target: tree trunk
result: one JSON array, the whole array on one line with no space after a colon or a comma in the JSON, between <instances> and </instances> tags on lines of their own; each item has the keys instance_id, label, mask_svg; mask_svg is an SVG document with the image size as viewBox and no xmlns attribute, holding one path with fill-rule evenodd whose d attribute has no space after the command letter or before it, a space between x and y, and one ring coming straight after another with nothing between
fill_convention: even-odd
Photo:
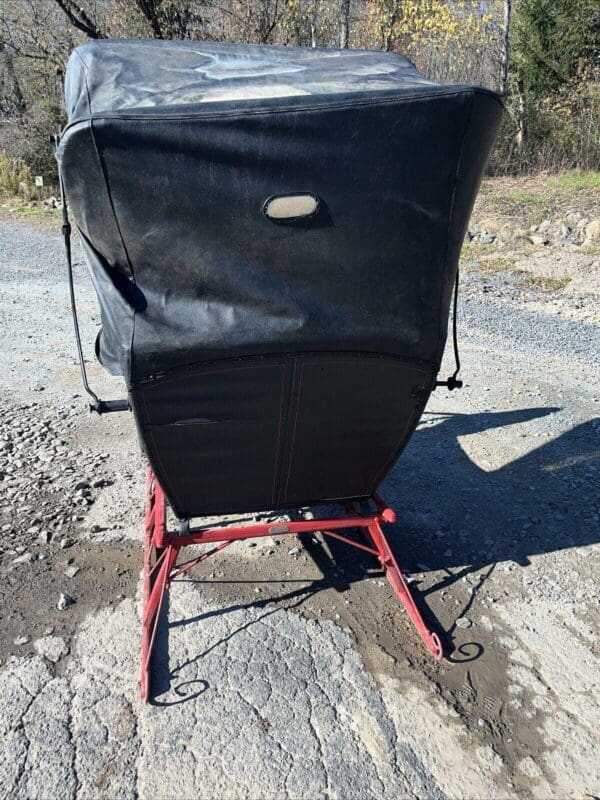
<instances>
[{"instance_id":1,"label":"tree trunk","mask_svg":"<svg viewBox=\"0 0 600 800\"><path fill-rule=\"evenodd\" d=\"M499 78L499 90L500 94L504 95L506 91L508 72L510 45L510 35L512 4L512 0L504 0L504 9L503 32L501 50L500 75Z\"/></svg>"},{"instance_id":2,"label":"tree trunk","mask_svg":"<svg viewBox=\"0 0 600 800\"><path fill-rule=\"evenodd\" d=\"M340 49L347 49L349 46L349 24L350 0L340 0Z\"/></svg>"},{"instance_id":3,"label":"tree trunk","mask_svg":"<svg viewBox=\"0 0 600 800\"><path fill-rule=\"evenodd\" d=\"M0 42L0 58L4 63L5 74L4 97L0 97L0 110L8 113L12 115L21 115L25 113L26 109L26 105L22 91L17 77L14 68L12 57L10 53L5 47L3 42Z\"/></svg>"},{"instance_id":4,"label":"tree trunk","mask_svg":"<svg viewBox=\"0 0 600 800\"><path fill-rule=\"evenodd\" d=\"M316 49L317 45L317 38L318 16L318 0L313 0L313 5L310 25L311 37L311 47Z\"/></svg>"},{"instance_id":5,"label":"tree trunk","mask_svg":"<svg viewBox=\"0 0 600 800\"><path fill-rule=\"evenodd\" d=\"M526 116L526 98L524 82L520 77L517 81L517 100L515 116L516 129L515 142L517 151L520 155L523 150L527 135Z\"/></svg>"}]
</instances>

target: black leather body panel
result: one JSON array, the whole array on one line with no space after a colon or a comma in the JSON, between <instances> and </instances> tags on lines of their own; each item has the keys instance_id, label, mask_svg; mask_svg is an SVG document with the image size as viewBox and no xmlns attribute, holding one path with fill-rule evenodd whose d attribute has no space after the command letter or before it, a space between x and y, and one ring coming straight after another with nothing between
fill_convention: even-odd
<instances>
[{"instance_id":1,"label":"black leather body panel","mask_svg":"<svg viewBox=\"0 0 600 800\"><path fill-rule=\"evenodd\" d=\"M468 217L501 116L501 104L493 93L467 86L440 86L424 79L409 61L396 54L326 51L197 43L105 42L85 44L71 59L67 79L69 121L58 152L73 216L86 238L85 247L101 304L104 330L98 345L102 364L126 377L145 448L174 507L182 515L369 495L406 442L415 424L414 387L431 386L444 350L451 292ZM317 212L306 217L271 220L262 212L269 197L313 195Z\"/></svg>"},{"instance_id":2,"label":"black leather body panel","mask_svg":"<svg viewBox=\"0 0 600 800\"><path fill-rule=\"evenodd\" d=\"M388 357L348 353L308 353L218 361L187 369L178 369L159 378L142 381L132 389L133 406L146 452L173 508L182 516L303 505L317 502L370 496L407 442L430 392L432 369Z\"/></svg>"}]
</instances>

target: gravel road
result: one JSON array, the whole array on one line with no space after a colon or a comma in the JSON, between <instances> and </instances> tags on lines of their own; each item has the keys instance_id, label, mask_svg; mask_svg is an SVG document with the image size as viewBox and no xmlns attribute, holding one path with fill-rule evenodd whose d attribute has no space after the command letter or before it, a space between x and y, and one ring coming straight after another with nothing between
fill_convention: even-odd
<instances>
[{"instance_id":1,"label":"gravel road","mask_svg":"<svg viewBox=\"0 0 600 800\"><path fill-rule=\"evenodd\" d=\"M599 326L578 322L528 289L526 304L513 277L466 270L461 297L461 337L466 387L460 392L436 391L409 447L385 483L383 493L399 512L389 537L421 605L441 628L449 656L439 664L429 660L382 576L369 560L315 537L238 544L173 585L159 638L154 705L142 707L137 695L143 465L130 415L95 418L86 413L74 354L60 239L45 222L26 222L0 217L0 394L3 409L0 419L0 796L8 798L345 798L576 798L600 796L599 703L600 447ZM120 397L120 385L91 361L98 316L92 291L78 260L80 312L92 379L105 396Z\"/></svg>"}]
</instances>

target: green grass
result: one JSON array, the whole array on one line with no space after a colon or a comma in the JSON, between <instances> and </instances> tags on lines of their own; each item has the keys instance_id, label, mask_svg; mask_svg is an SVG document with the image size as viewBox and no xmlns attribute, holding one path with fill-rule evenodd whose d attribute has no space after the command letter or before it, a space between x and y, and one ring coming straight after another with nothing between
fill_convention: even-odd
<instances>
[{"instance_id":1,"label":"green grass","mask_svg":"<svg viewBox=\"0 0 600 800\"><path fill-rule=\"evenodd\" d=\"M486 273L493 273L513 270L514 265L516 261L516 258L509 256L499 256L495 257L491 257L480 260L478 266L479 271Z\"/></svg>"},{"instance_id":2,"label":"green grass","mask_svg":"<svg viewBox=\"0 0 600 800\"><path fill-rule=\"evenodd\" d=\"M519 216L524 224L537 223L547 217L552 217L564 207L581 199L595 201L600 195L600 171L591 171L573 170L565 173L548 177L540 176L536 179L527 179L524 185L506 185L495 183L493 179L484 181L481 192L485 204L491 211L510 216Z\"/></svg>"},{"instance_id":3,"label":"green grass","mask_svg":"<svg viewBox=\"0 0 600 800\"><path fill-rule=\"evenodd\" d=\"M491 244L476 244L466 243L462 245L461 256L461 263L463 267L485 273L492 273L512 270L516 261L516 257L505 255L496 255L497 249L495 245Z\"/></svg>"},{"instance_id":4,"label":"green grass","mask_svg":"<svg viewBox=\"0 0 600 800\"><path fill-rule=\"evenodd\" d=\"M585 255L594 256L600 255L600 246L596 245L589 244L585 244L581 246L581 253Z\"/></svg>"},{"instance_id":5,"label":"green grass","mask_svg":"<svg viewBox=\"0 0 600 800\"><path fill-rule=\"evenodd\" d=\"M60 215L60 210L44 206L41 204L30 205L21 203L22 204L7 204L0 207L1 211L6 211L11 214L25 216L34 216L57 217Z\"/></svg>"},{"instance_id":6,"label":"green grass","mask_svg":"<svg viewBox=\"0 0 600 800\"><path fill-rule=\"evenodd\" d=\"M571 277L554 278L530 276L525 281L526 285L542 290L540 291L556 292L565 288L571 281Z\"/></svg>"},{"instance_id":7,"label":"green grass","mask_svg":"<svg viewBox=\"0 0 600 800\"><path fill-rule=\"evenodd\" d=\"M532 214L542 217L546 216L550 211L552 204L552 198L547 194L542 191L535 192L524 189L520 187L511 187L499 192L490 192L487 196L487 201L501 211L510 214L524 214L528 215Z\"/></svg>"},{"instance_id":8,"label":"green grass","mask_svg":"<svg viewBox=\"0 0 600 800\"><path fill-rule=\"evenodd\" d=\"M475 259L496 249L495 244L478 244L464 243L462 246L460 258L465 261Z\"/></svg>"},{"instance_id":9,"label":"green grass","mask_svg":"<svg viewBox=\"0 0 600 800\"><path fill-rule=\"evenodd\" d=\"M600 192L600 172L596 171L586 171L575 170L550 178L548 182L550 186L569 190L574 192L589 191L596 191Z\"/></svg>"}]
</instances>

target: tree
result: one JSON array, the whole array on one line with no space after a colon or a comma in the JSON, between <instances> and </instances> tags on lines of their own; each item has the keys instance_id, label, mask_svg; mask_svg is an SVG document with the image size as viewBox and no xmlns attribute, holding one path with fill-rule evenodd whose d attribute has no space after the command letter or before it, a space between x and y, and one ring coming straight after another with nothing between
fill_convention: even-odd
<instances>
[{"instance_id":1,"label":"tree","mask_svg":"<svg viewBox=\"0 0 600 800\"><path fill-rule=\"evenodd\" d=\"M577 131L572 128L572 120L590 109L581 107L581 101L589 106L586 96L589 82L600 78L600 7L596 0L518 0L513 17L511 54L509 61L509 76L512 80L512 101L507 105L514 121L516 150L522 157L532 124L539 129L538 138L549 138L549 127L555 127L554 137L560 136L560 129L564 130L563 137L576 139ZM545 126L541 123L548 118L548 104L551 99L554 110L553 121ZM596 119L598 102L592 96L591 120Z\"/></svg>"},{"instance_id":2,"label":"tree","mask_svg":"<svg viewBox=\"0 0 600 800\"><path fill-rule=\"evenodd\" d=\"M529 96L540 97L558 90L567 82L582 72L586 65L600 60L600 6L596 0L520 0L516 7L514 19L512 68L516 75L523 83L524 90Z\"/></svg>"},{"instance_id":3,"label":"tree","mask_svg":"<svg viewBox=\"0 0 600 800\"><path fill-rule=\"evenodd\" d=\"M555 164L600 165L600 3L596 0L366 0L119 0L0 0L0 151L12 158L24 160L36 173L51 176L53 158L47 135L64 123L63 80L66 61L73 48L88 39L141 38L208 40L337 48L356 47L400 52L411 58L425 75L438 82L480 84L504 93L510 117L505 126L497 161L499 168Z\"/></svg>"}]
</instances>

